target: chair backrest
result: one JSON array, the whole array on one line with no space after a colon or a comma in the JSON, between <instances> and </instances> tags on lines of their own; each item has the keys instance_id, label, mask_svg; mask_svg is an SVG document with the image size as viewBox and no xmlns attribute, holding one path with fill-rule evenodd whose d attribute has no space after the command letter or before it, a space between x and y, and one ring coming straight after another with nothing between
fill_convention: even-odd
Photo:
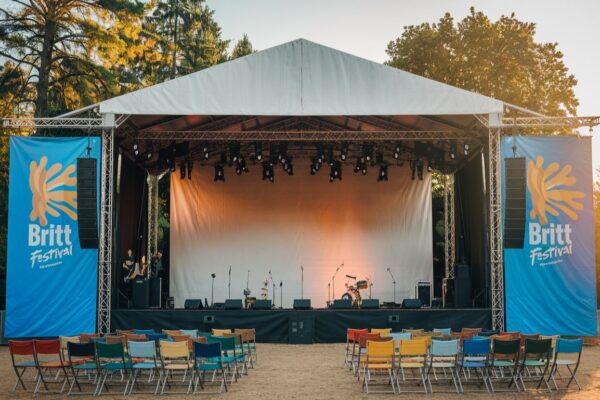
<instances>
[{"instance_id":1,"label":"chair backrest","mask_svg":"<svg viewBox=\"0 0 600 400\"><path fill-rule=\"evenodd\" d=\"M78 336L59 336L59 339L61 344L61 348L62 350L66 350L67 348L67 344L70 343L80 343L80 337Z\"/></svg>"},{"instance_id":2,"label":"chair backrest","mask_svg":"<svg viewBox=\"0 0 600 400\"><path fill-rule=\"evenodd\" d=\"M371 334L374 334L379 333L381 337L389 337L392 330L391 328L372 328L370 331Z\"/></svg>"},{"instance_id":3,"label":"chair backrest","mask_svg":"<svg viewBox=\"0 0 600 400\"><path fill-rule=\"evenodd\" d=\"M434 333L438 333L442 335L443 336L450 336L452 332L451 328L434 328L433 331Z\"/></svg>"},{"instance_id":4,"label":"chair backrest","mask_svg":"<svg viewBox=\"0 0 600 400\"><path fill-rule=\"evenodd\" d=\"M410 340L400 340L399 351L400 356L425 356L427 353L427 341L420 339L412 339Z\"/></svg>"},{"instance_id":5,"label":"chair backrest","mask_svg":"<svg viewBox=\"0 0 600 400\"><path fill-rule=\"evenodd\" d=\"M480 334L478 333L481 332L482 328L472 328L464 327L461 329L461 333L471 333L474 335Z\"/></svg>"},{"instance_id":6,"label":"chair backrest","mask_svg":"<svg viewBox=\"0 0 600 400\"><path fill-rule=\"evenodd\" d=\"M526 356L530 354L539 355L550 354L552 349L552 339L535 339L525 338L525 347L524 351Z\"/></svg>"},{"instance_id":7,"label":"chair backrest","mask_svg":"<svg viewBox=\"0 0 600 400\"><path fill-rule=\"evenodd\" d=\"M500 339L496 337L492 339L492 350L493 354L510 355L514 355L518 356L520 351L520 339Z\"/></svg>"},{"instance_id":8,"label":"chair backrest","mask_svg":"<svg viewBox=\"0 0 600 400\"><path fill-rule=\"evenodd\" d=\"M155 341L129 341L128 346L128 352L131 357L144 358L154 358L157 356L156 349L156 345Z\"/></svg>"},{"instance_id":9,"label":"chair backrest","mask_svg":"<svg viewBox=\"0 0 600 400\"><path fill-rule=\"evenodd\" d=\"M187 341L192 337L189 335L171 335L170 337L175 341L178 342L183 341Z\"/></svg>"},{"instance_id":10,"label":"chair backrest","mask_svg":"<svg viewBox=\"0 0 600 400\"><path fill-rule=\"evenodd\" d=\"M498 335L501 332L498 330L483 330L477 334L479 335L477 336L482 336L489 337Z\"/></svg>"},{"instance_id":11,"label":"chair backrest","mask_svg":"<svg viewBox=\"0 0 600 400\"><path fill-rule=\"evenodd\" d=\"M198 359L199 358L221 358L221 346L219 342L211 343L207 343L193 342L193 348L194 358Z\"/></svg>"},{"instance_id":12,"label":"chair backrest","mask_svg":"<svg viewBox=\"0 0 600 400\"><path fill-rule=\"evenodd\" d=\"M520 334L521 345L522 347L525 345L525 341L528 339L538 339L540 338L540 334L538 333L534 333L536 334Z\"/></svg>"},{"instance_id":13,"label":"chair backrest","mask_svg":"<svg viewBox=\"0 0 600 400\"><path fill-rule=\"evenodd\" d=\"M9 340L9 350L12 355L17 355L22 356L29 355L33 356L34 352L33 340Z\"/></svg>"},{"instance_id":14,"label":"chair backrest","mask_svg":"<svg viewBox=\"0 0 600 400\"><path fill-rule=\"evenodd\" d=\"M368 340L372 340L378 338L382 336L378 333L373 334L371 333L364 333L362 334L358 334L357 336L360 349L361 348L366 348L366 344Z\"/></svg>"},{"instance_id":15,"label":"chair backrest","mask_svg":"<svg viewBox=\"0 0 600 400\"><path fill-rule=\"evenodd\" d=\"M95 344L92 342L85 343L67 342L67 350L69 358L74 357L95 357Z\"/></svg>"},{"instance_id":16,"label":"chair backrest","mask_svg":"<svg viewBox=\"0 0 600 400\"><path fill-rule=\"evenodd\" d=\"M175 330L171 330L163 329L162 331L163 333L169 335L167 336L180 335L180 331L179 329Z\"/></svg>"},{"instance_id":17,"label":"chair backrest","mask_svg":"<svg viewBox=\"0 0 600 400\"><path fill-rule=\"evenodd\" d=\"M520 332L516 331L508 332L502 331L504 332L500 332L500 336L510 336L514 338L520 338L521 335Z\"/></svg>"},{"instance_id":18,"label":"chair backrest","mask_svg":"<svg viewBox=\"0 0 600 400\"><path fill-rule=\"evenodd\" d=\"M431 347L431 356L454 356L458 355L459 351L459 339L453 339L451 340L433 340Z\"/></svg>"},{"instance_id":19,"label":"chair backrest","mask_svg":"<svg viewBox=\"0 0 600 400\"><path fill-rule=\"evenodd\" d=\"M379 340L371 340L367 341L366 348L366 353L370 363L373 361L372 358L393 358L395 354L395 350L394 341L387 338L382 338Z\"/></svg>"},{"instance_id":20,"label":"chair backrest","mask_svg":"<svg viewBox=\"0 0 600 400\"><path fill-rule=\"evenodd\" d=\"M114 359L119 358L124 359L125 355L124 346L122 342L114 343L108 344L110 343L102 343L97 341L95 344L96 354L97 357L100 358Z\"/></svg>"},{"instance_id":21,"label":"chair backrest","mask_svg":"<svg viewBox=\"0 0 600 400\"><path fill-rule=\"evenodd\" d=\"M140 335L156 334L159 332L157 332L153 329L136 329L135 328L134 333Z\"/></svg>"},{"instance_id":22,"label":"chair backrest","mask_svg":"<svg viewBox=\"0 0 600 400\"><path fill-rule=\"evenodd\" d=\"M192 342L201 343L208 343L207 338L203 336L195 338L194 339L193 337Z\"/></svg>"},{"instance_id":23,"label":"chair backrest","mask_svg":"<svg viewBox=\"0 0 600 400\"><path fill-rule=\"evenodd\" d=\"M91 342L93 338L98 338L101 336L98 334L92 334L82 333L78 336L80 337L80 342L82 343L86 343Z\"/></svg>"},{"instance_id":24,"label":"chair backrest","mask_svg":"<svg viewBox=\"0 0 600 400\"><path fill-rule=\"evenodd\" d=\"M369 333L369 330L367 329L356 329L348 328L347 331L347 341L352 342L356 341L356 335L359 334L365 333Z\"/></svg>"},{"instance_id":25,"label":"chair backrest","mask_svg":"<svg viewBox=\"0 0 600 400\"><path fill-rule=\"evenodd\" d=\"M180 332L181 335L187 335L192 338L196 338L198 335L198 330L196 329L181 329Z\"/></svg>"},{"instance_id":26,"label":"chair backrest","mask_svg":"<svg viewBox=\"0 0 600 400\"><path fill-rule=\"evenodd\" d=\"M104 337L105 339L105 343L108 344L122 343L125 344L126 340L124 336L110 335L108 335Z\"/></svg>"},{"instance_id":27,"label":"chair backrest","mask_svg":"<svg viewBox=\"0 0 600 400\"><path fill-rule=\"evenodd\" d=\"M255 341L255 334L256 334L254 329L242 329L236 328L233 332L241 334L243 342L250 342Z\"/></svg>"},{"instance_id":28,"label":"chair backrest","mask_svg":"<svg viewBox=\"0 0 600 400\"><path fill-rule=\"evenodd\" d=\"M218 339L221 344L221 350L225 352L230 351L234 351L235 353L235 338L231 336L217 336L216 338Z\"/></svg>"},{"instance_id":29,"label":"chair backrest","mask_svg":"<svg viewBox=\"0 0 600 400\"><path fill-rule=\"evenodd\" d=\"M34 349L36 354L51 355L61 355L61 345L60 340L56 339L52 339L50 340L33 340Z\"/></svg>"},{"instance_id":30,"label":"chair backrest","mask_svg":"<svg viewBox=\"0 0 600 400\"><path fill-rule=\"evenodd\" d=\"M392 332L390 335L390 337L392 337L394 341L399 342L399 340L410 340L412 336L411 333L405 332Z\"/></svg>"},{"instance_id":31,"label":"chair backrest","mask_svg":"<svg viewBox=\"0 0 600 400\"><path fill-rule=\"evenodd\" d=\"M189 350L187 341L175 342L176 341L170 342L171 341L160 340L160 351L161 357L166 358L189 358Z\"/></svg>"},{"instance_id":32,"label":"chair backrest","mask_svg":"<svg viewBox=\"0 0 600 400\"><path fill-rule=\"evenodd\" d=\"M212 336L212 333L210 332L206 332L198 331L197 336L200 337L208 337Z\"/></svg>"},{"instance_id":33,"label":"chair backrest","mask_svg":"<svg viewBox=\"0 0 600 400\"><path fill-rule=\"evenodd\" d=\"M463 355L488 355L490 352L490 338L483 338L481 339L469 339L463 340Z\"/></svg>"},{"instance_id":34,"label":"chair backrest","mask_svg":"<svg viewBox=\"0 0 600 400\"><path fill-rule=\"evenodd\" d=\"M231 329L212 329L212 335L217 336L225 336L223 335L228 334L232 333L232 331Z\"/></svg>"},{"instance_id":35,"label":"chair backrest","mask_svg":"<svg viewBox=\"0 0 600 400\"><path fill-rule=\"evenodd\" d=\"M147 334L136 334L128 333L130 334L126 334L125 337L128 342L133 341L147 341L148 339L146 335Z\"/></svg>"},{"instance_id":36,"label":"chair backrest","mask_svg":"<svg viewBox=\"0 0 600 400\"><path fill-rule=\"evenodd\" d=\"M163 340L168 338L168 335L164 333L149 333L147 334L146 335L147 339L150 340L154 341Z\"/></svg>"},{"instance_id":37,"label":"chair backrest","mask_svg":"<svg viewBox=\"0 0 600 400\"><path fill-rule=\"evenodd\" d=\"M95 343L106 343L106 338L104 337L92 337L90 341L90 342Z\"/></svg>"},{"instance_id":38,"label":"chair backrest","mask_svg":"<svg viewBox=\"0 0 600 400\"><path fill-rule=\"evenodd\" d=\"M116 330L116 335L122 335L124 336L128 334L134 334L135 332L134 328L129 330Z\"/></svg>"},{"instance_id":39,"label":"chair backrest","mask_svg":"<svg viewBox=\"0 0 600 400\"><path fill-rule=\"evenodd\" d=\"M414 336L422 334L424 331L424 329L403 329L403 332L409 333Z\"/></svg>"},{"instance_id":40,"label":"chair backrest","mask_svg":"<svg viewBox=\"0 0 600 400\"><path fill-rule=\"evenodd\" d=\"M556 349L556 353L581 353L583 349L583 339L566 339L560 338L557 340Z\"/></svg>"}]
</instances>

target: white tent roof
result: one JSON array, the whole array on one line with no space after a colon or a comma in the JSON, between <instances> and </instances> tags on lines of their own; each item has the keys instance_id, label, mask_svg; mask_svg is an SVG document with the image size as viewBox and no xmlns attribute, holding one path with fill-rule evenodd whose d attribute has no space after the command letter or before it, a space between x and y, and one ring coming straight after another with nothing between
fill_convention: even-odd
<instances>
[{"instance_id":1,"label":"white tent roof","mask_svg":"<svg viewBox=\"0 0 600 400\"><path fill-rule=\"evenodd\" d=\"M302 39L293 41L153 86L101 102L99 108L101 113L140 115L276 115L299 116L354 115L460 115L498 113L503 111L503 103L492 98L464 90L352 55Z\"/></svg>"}]
</instances>

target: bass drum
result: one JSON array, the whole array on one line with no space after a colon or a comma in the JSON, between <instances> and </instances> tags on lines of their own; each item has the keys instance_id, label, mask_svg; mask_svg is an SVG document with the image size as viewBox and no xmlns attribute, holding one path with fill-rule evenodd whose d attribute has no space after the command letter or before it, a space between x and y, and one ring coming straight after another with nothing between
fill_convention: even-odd
<instances>
[{"instance_id":1,"label":"bass drum","mask_svg":"<svg viewBox=\"0 0 600 400\"><path fill-rule=\"evenodd\" d=\"M341 297L342 300L348 300L352 301L353 300L352 296L348 293L344 293Z\"/></svg>"}]
</instances>

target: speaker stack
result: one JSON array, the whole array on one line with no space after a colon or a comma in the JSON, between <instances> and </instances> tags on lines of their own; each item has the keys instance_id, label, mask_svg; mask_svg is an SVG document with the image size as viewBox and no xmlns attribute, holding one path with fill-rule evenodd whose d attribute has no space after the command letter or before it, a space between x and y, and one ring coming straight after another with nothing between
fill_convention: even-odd
<instances>
[{"instance_id":1,"label":"speaker stack","mask_svg":"<svg viewBox=\"0 0 600 400\"><path fill-rule=\"evenodd\" d=\"M505 168L505 216L503 225L504 227L504 248L523 248L525 232L526 202L526 159L523 157L504 158Z\"/></svg>"},{"instance_id":2,"label":"speaker stack","mask_svg":"<svg viewBox=\"0 0 600 400\"><path fill-rule=\"evenodd\" d=\"M80 246L83 249L94 249L98 248L98 224L97 217L98 213L97 198L97 158L78 158L76 175L77 177L77 208L78 230Z\"/></svg>"}]
</instances>

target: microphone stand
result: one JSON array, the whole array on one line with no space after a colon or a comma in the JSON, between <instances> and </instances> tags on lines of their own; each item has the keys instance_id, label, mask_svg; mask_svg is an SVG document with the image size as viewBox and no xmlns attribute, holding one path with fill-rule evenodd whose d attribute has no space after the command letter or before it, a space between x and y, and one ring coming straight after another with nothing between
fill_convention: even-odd
<instances>
[{"instance_id":1,"label":"microphone stand","mask_svg":"<svg viewBox=\"0 0 600 400\"><path fill-rule=\"evenodd\" d=\"M393 300L395 306L396 304L396 281L392 273L390 268L387 268L387 270L392 279L393 283L393 289L394 287L393 294Z\"/></svg>"},{"instance_id":2,"label":"microphone stand","mask_svg":"<svg viewBox=\"0 0 600 400\"><path fill-rule=\"evenodd\" d=\"M329 308L331 305L331 283L328 283L328 299L327 304Z\"/></svg>"},{"instance_id":3,"label":"microphone stand","mask_svg":"<svg viewBox=\"0 0 600 400\"><path fill-rule=\"evenodd\" d=\"M344 262L341 263L336 270L332 278L332 296L335 301L335 278L337 274L344 266Z\"/></svg>"},{"instance_id":4,"label":"microphone stand","mask_svg":"<svg viewBox=\"0 0 600 400\"><path fill-rule=\"evenodd\" d=\"M231 299L231 264L229 267L228 288L228 298Z\"/></svg>"},{"instance_id":5,"label":"microphone stand","mask_svg":"<svg viewBox=\"0 0 600 400\"><path fill-rule=\"evenodd\" d=\"M211 275L212 279L211 286L211 308L214 307L214 280L216 276L216 274L214 273L212 274Z\"/></svg>"},{"instance_id":6,"label":"microphone stand","mask_svg":"<svg viewBox=\"0 0 600 400\"><path fill-rule=\"evenodd\" d=\"M282 292L282 284L283 284L281 280L280 283L280 308L283 309Z\"/></svg>"},{"instance_id":7,"label":"microphone stand","mask_svg":"<svg viewBox=\"0 0 600 400\"><path fill-rule=\"evenodd\" d=\"M303 267L301 264L301 299L303 299Z\"/></svg>"},{"instance_id":8,"label":"microphone stand","mask_svg":"<svg viewBox=\"0 0 600 400\"><path fill-rule=\"evenodd\" d=\"M272 307L275 308L275 302L276 286L272 276L271 270L269 270L269 276L273 286L272 301Z\"/></svg>"}]
</instances>

